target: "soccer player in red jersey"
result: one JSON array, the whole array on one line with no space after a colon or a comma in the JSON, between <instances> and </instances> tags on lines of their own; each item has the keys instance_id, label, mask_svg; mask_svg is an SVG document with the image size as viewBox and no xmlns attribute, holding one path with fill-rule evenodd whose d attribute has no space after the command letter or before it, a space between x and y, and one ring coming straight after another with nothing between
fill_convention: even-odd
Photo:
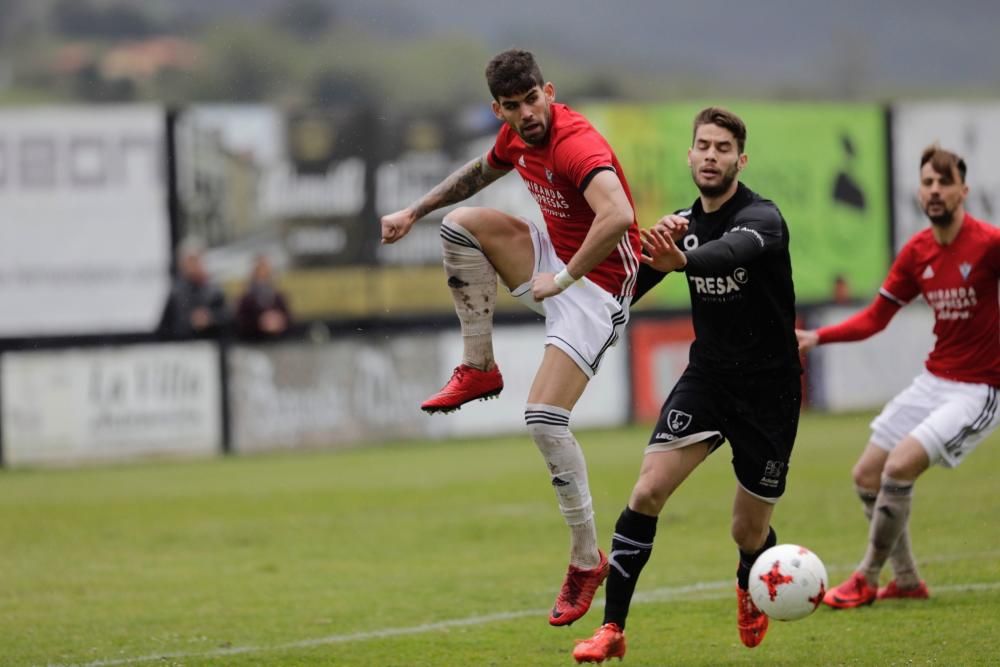
<instances>
[{"instance_id":1,"label":"soccer player in red jersey","mask_svg":"<svg viewBox=\"0 0 1000 667\"><path fill-rule=\"evenodd\" d=\"M608 574L608 559L598 548L584 453L569 428L570 414L609 347L615 344L627 322L639 264L640 241L631 194L622 169L611 147L583 116L555 100L554 84L545 81L531 52L510 49L494 57L485 70L495 116L504 123L491 150L457 170L411 206L381 218L382 243L394 243L407 234L414 223L431 211L463 201L511 171L516 171L540 207L544 228L492 208L459 207L447 213L441 225L444 266L463 333L463 359L444 388L421 405L428 413L453 411L468 401L497 395L504 386L491 346L497 275L520 301L545 317L546 334L543 358L528 395L525 416L528 430L544 458L563 515L571 533L570 565L548 622L567 626L588 611L594 594Z\"/></svg>"},{"instance_id":2,"label":"soccer player in red jersey","mask_svg":"<svg viewBox=\"0 0 1000 667\"><path fill-rule=\"evenodd\" d=\"M827 592L824 602L833 608L853 608L887 598L926 599L930 593L916 571L907 528L913 484L933 463L955 468L1000 422L997 393L1000 388L1000 305L997 298L1000 279L1000 230L967 214L963 205L968 192L965 161L955 154L933 144L921 156L919 202L932 225L913 236L901 250L876 298L866 309L838 324L814 330L796 332L802 353L819 344L863 340L882 330L901 307L921 294L934 311L936 342L925 363L926 370L888 404L872 423L872 437L853 469L853 479L870 523L868 548L857 570L848 580ZM885 588L878 588L879 573L888 558L896 576Z\"/></svg>"}]
</instances>

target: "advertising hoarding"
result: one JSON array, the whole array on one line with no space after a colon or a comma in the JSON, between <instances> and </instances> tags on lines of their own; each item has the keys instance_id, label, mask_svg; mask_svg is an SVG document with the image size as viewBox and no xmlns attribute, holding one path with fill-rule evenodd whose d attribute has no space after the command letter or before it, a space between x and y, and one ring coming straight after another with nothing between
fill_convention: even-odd
<instances>
[{"instance_id":1,"label":"advertising hoarding","mask_svg":"<svg viewBox=\"0 0 1000 667\"><path fill-rule=\"evenodd\" d=\"M878 105L733 103L727 107L742 117L748 128L748 163L740 178L748 187L776 203L789 226L796 295L799 302L824 302L831 300L837 276L846 278L849 296L866 298L877 289L888 266L890 221L887 182L886 132L884 111ZM690 207L698 195L687 164L687 152L691 145L693 118L704 105L690 104L659 105L593 105L582 109L609 141L623 165L636 205L640 226L649 227L665 214ZM689 302L685 280L667 280L637 306L687 307Z\"/></svg>"},{"instance_id":2,"label":"advertising hoarding","mask_svg":"<svg viewBox=\"0 0 1000 667\"><path fill-rule=\"evenodd\" d=\"M222 412L218 347L208 341L36 352L6 352L0 359L3 453L5 465L67 464L82 462L131 460L142 457L172 455L209 455L221 452Z\"/></svg>"},{"instance_id":3,"label":"advertising hoarding","mask_svg":"<svg viewBox=\"0 0 1000 667\"><path fill-rule=\"evenodd\" d=\"M169 288L170 240L165 153L165 111L155 106L53 107L0 110L0 337L53 336L151 332L158 326Z\"/></svg>"}]
</instances>

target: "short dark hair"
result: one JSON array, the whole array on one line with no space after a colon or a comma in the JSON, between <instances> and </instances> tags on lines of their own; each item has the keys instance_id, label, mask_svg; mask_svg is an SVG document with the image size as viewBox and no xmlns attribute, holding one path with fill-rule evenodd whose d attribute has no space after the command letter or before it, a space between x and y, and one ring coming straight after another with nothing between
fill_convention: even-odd
<instances>
[{"instance_id":1,"label":"short dark hair","mask_svg":"<svg viewBox=\"0 0 1000 667\"><path fill-rule=\"evenodd\" d=\"M487 65L485 73L490 93L497 102L501 96L510 97L524 93L536 86L544 86L544 80L539 66L532 53L524 50L510 49L493 57Z\"/></svg>"},{"instance_id":2,"label":"short dark hair","mask_svg":"<svg viewBox=\"0 0 1000 667\"><path fill-rule=\"evenodd\" d=\"M693 126L692 143L699 127L708 124L713 124L730 131L737 141L739 153L743 154L747 137L747 131L746 126L742 119L735 114L723 108L717 107L709 107L702 110L696 115Z\"/></svg>"},{"instance_id":3,"label":"short dark hair","mask_svg":"<svg viewBox=\"0 0 1000 667\"><path fill-rule=\"evenodd\" d=\"M943 149L939 144L935 143L925 148L921 156L920 166L921 168L929 162L934 170L941 175L952 175L956 169L960 177L960 182L964 184L966 180L967 166L963 158L953 152Z\"/></svg>"}]
</instances>

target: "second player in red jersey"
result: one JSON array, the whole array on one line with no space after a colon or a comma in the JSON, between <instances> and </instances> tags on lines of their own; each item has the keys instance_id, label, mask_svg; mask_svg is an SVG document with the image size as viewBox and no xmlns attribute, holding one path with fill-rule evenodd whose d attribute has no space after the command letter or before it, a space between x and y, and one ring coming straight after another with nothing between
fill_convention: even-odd
<instances>
[{"instance_id":1,"label":"second player in red jersey","mask_svg":"<svg viewBox=\"0 0 1000 667\"><path fill-rule=\"evenodd\" d=\"M902 249L873 303L846 321L814 331L796 331L802 352L820 344L861 340L881 331L900 308L921 294L934 311L936 343L925 363L926 370L890 402L872 423L872 437L852 472L857 491L871 524L868 548L857 570L847 581L829 591L823 601L834 608L853 608L887 598L923 599L929 596L928 588L918 575L909 540L908 524L913 486L917 478L933 464L951 467L959 465L1000 422L1000 303L997 296L1000 279L1000 230L965 213L966 165L962 158L935 145L926 149L921 157L919 199L931 226L913 236ZM888 559L896 577L883 588L878 587L880 572Z\"/></svg>"}]
</instances>

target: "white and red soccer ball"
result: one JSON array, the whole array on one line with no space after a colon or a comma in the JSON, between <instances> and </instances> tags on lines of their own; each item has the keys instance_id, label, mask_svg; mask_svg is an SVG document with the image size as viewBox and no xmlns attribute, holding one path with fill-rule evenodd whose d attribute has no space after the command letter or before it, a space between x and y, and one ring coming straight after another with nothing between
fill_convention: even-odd
<instances>
[{"instance_id":1,"label":"white and red soccer ball","mask_svg":"<svg viewBox=\"0 0 1000 667\"><path fill-rule=\"evenodd\" d=\"M827 590L828 579L825 566L817 555L804 547L792 544L781 544L766 550L752 566L749 577L749 592L755 605L770 618L785 621L801 619L810 614L820 605Z\"/></svg>"}]
</instances>

